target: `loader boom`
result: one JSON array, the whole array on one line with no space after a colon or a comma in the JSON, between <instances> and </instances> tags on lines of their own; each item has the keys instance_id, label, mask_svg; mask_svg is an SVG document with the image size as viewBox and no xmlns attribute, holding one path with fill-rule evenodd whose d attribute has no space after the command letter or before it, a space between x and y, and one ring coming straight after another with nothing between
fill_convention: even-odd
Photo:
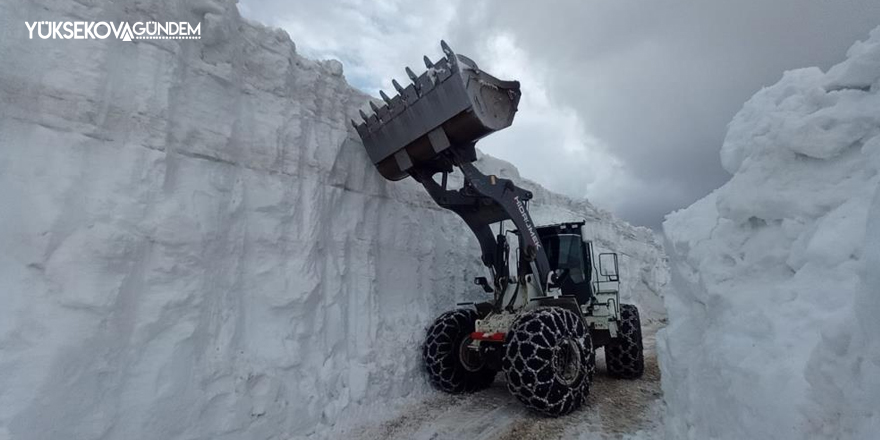
<instances>
[{"instance_id":1,"label":"loader boom","mask_svg":"<svg viewBox=\"0 0 880 440\"><path fill-rule=\"evenodd\" d=\"M511 180L483 174L472 162L463 162L453 157L454 165L460 169L464 176L464 186L459 190L451 190L436 182L430 172L416 169L412 172L413 177L423 185L438 205L454 212L462 218L476 236L481 246L483 264L492 269L496 289L502 289L509 277L509 269L505 250L506 239L503 233L495 236L489 225L506 220L511 220L519 231L529 231L521 235L523 252L537 279L541 291L546 290L547 277L550 272L550 265L528 210L527 203L532 197L532 193L516 186Z\"/></svg>"}]
</instances>

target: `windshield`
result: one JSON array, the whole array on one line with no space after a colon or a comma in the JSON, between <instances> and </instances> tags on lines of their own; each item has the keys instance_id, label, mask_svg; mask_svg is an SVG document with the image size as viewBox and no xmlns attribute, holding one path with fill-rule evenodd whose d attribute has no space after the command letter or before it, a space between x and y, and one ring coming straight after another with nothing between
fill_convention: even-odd
<instances>
[{"instance_id":1,"label":"windshield","mask_svg":"<svg viewBox=\"0 0 880 440\"><path fill-rule=\"evenodd\" d=\"M575 269L583 273L584 266L581 237L577 235L550 235L541 237L541 239L552 270L563 269Z\"/></svg>"}]
</instances>

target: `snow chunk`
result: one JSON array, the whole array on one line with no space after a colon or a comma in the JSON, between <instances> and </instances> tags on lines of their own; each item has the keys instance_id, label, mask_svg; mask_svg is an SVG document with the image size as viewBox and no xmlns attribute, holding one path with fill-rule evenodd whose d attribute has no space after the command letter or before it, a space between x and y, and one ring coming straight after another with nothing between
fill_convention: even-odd
<instances>
[{"instance_id":1,"label":"snow chunk","mask_svg":"<svg viewBox=\"0 0 880 440\"><path fill-rule=\"evenodd\" d=\"M872 87L876 90L880 76L880 27L872 31L868 40L855 43L847 53L848 60L833 67L829 70L825 84L829 90L842 89L860 89L866 91Z\"/></svg>"}]
</instances>

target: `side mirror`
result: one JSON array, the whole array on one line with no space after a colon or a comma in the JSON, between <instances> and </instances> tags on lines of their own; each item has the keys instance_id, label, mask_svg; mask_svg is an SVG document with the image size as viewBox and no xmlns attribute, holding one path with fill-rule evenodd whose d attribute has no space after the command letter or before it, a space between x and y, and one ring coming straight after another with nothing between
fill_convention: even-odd
<instances>
[{"instance_id":1,"label":"side mirror","mask_svg":"<svg viewBox=\"0 0 880 440\"><path fill-rule=\"evenodd\" d=\"M618 264L618 257L616 253L603 253L599 255L599 275L606 277L610 281L619 281Z\"/></svg>"},{"instance_id":2,"label":"side mirror","mask_svg":"<svg viewBox=\"0 0 880 440\"><path fill-rule=\"evenodd\" d=\"M494 289L490 286L486 277L481 276L475 278L474 281L475 284L481 286L486 293L490 293L494 292Z\"/></svg>"}]
</instances>

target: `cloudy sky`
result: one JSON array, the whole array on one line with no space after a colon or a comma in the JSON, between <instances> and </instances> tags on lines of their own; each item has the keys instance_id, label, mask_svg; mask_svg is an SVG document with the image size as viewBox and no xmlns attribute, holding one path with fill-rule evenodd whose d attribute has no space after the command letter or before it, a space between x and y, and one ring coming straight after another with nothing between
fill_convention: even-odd
<instances>
[{"instance_id":1,"label":"cloudy sky","mask_svg":"<svg viewBox=\"0 0 880 440\"><path fill-rule=\"evenodd\" d=\"M480 149L516 164L522 174L560 193L586 198L632 223L657 228L666 213L687 206L730 178L720 166L718 154L729 121L754 92L777 81L785 70L808 66L827 68L842 60L848 47L880 24L880 0L640 0L559 0L542 2L531 0L482 1L326 0L321 1L241 0L240 9L246 17L287 30L302 55L342 60L348 82L372 94L392 90L391 78L404 83L404 65L422 71L422 54L436 60L442 55L438 42L444 38L455 51L470 56L483 69L500 78L520 80L524 94L514 126L480 141Z\"/></svg>"}]
</instances>

